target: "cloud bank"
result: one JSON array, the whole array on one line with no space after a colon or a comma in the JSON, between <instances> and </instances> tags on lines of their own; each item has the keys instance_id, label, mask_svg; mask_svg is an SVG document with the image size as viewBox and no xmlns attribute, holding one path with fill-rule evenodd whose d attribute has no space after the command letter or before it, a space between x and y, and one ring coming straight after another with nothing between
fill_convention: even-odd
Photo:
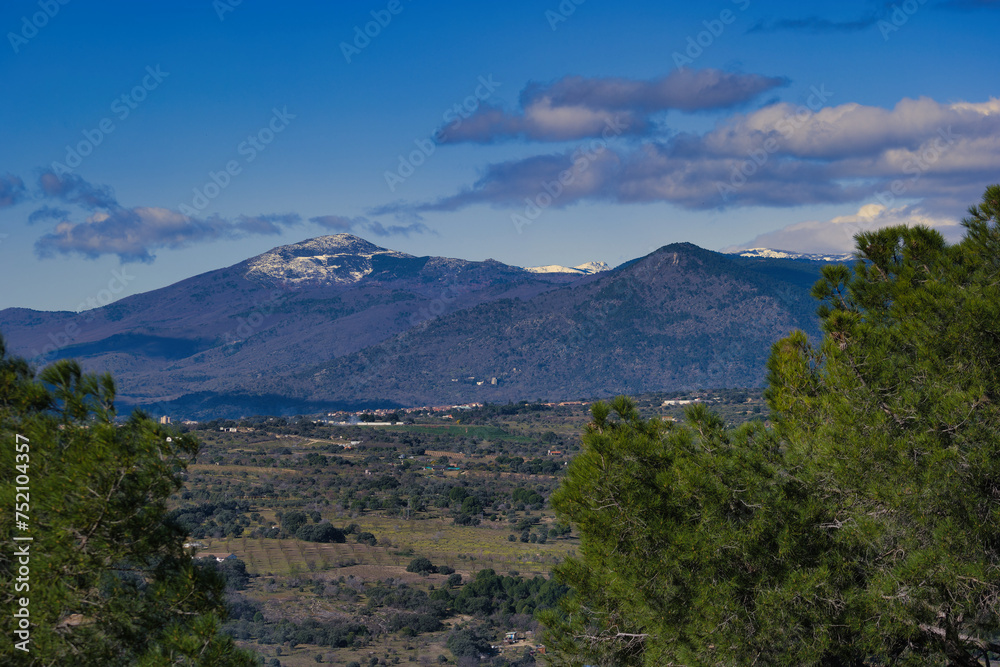
<instances>
[{"instance_id":1,"label":"cloud bank","mask_svg":"<svg viewBox=\"0 0 1000 667\"><path fill-rule=\"evenodd\" d=\"M805 32L812 34L839 33L850 33L862 31L875 25L886 12L871 12L856 19L837 21L816 16L794 19L762 20L753 25L747 32L752 33L771 33L784 30Z\"/></svg>"},{"instance_id":2,"label":"cloud bank","mask_svg":"<svg viewBox=\"0 0 1000 667\"><path fill-rule=\"evenodd\" d=\"M482 105L470 117L455 119L438 131L437 136L442 143L485 143L513 139L547 142L574 140L599 136L611 122L624 124L629 135L645 135L654 130L651 115L670 110L692 112L730 108L748 102L763 93L789 83L786 78L725 72L713 69L691 70L687 68L675 70L663 78L643 81L623 78L595 78L568 76L549 84L529 84L520 95L520 111L508 112L496 106Z\"/></svg>"},{"instance_id":3,"label":"cloud bank","mask_svg":"<svg viewBox=\"0 0 1000 667\"><path fill-rule=\"evenodd\" d=\"M279 235L287 229L304 223L302 217L296 213L249 216L245 215L229 218L215 215L204 218L192 217L168 208L143 206L125 207L119 203L110 187L93 185L76 174L58 174L46 169L39 176L38 187L42 200L57 201L86 211L88 215L81 221L70 220L72 213L66 209L45 205L32 212L28 217L29 224L55 220L55 227L35 241L35 253L42 258L50 258L60 255L76 255L92 259L105 255L117 255L122 262L153 262L156 249L179 249L198 243L257 235ZM341 216L320 216L309 220L328 229L346 231L354 227L361 227L379 236L406 235L428 231L422 223L386 227L375 221L345 218ZM5 177L0 180L0 188L8 187L11 199L24 197L23 183L14 177ZM4 201L4 190L0 190L0 204Z\"/></svg>"},{"instance_id":4,"label":"cloud bank","mask_svg":"<svg viewBox=\"0 0 1000 667\"><path fill-rule=\"evenodd\" d=\"M10 174L0 176L0 209L6 208L15 205L24 199L26 195L26 191L24 183L22 179Z\"/></svg>"},{"instance_id":5,"label":"cloud bank","mask_svg":"<svg viewBox=\"0 0 1000 667\"><path fill-rule=\"evenodd\" d=\"M487 165L479 180L451 195L420 204L396 204L375 210L379 213L454 211L473 205L522 208L533 205L563 207L582 201L621 203L667 202L691 209L722 209L739 206L786 207L819 204L860 203L874 198L890 208L899 200L924 198L924 207L936 214L959 211L978 198L984 185L997 181L1000 174L1000 101L943 103L924 97L899 101L892 109L849 103L832 106L774 103L752 112L731 115L703 134L681 133L666 141L650 140L622 148L587 145L575 150L534 156ZM809 98L816 102L834 97L834 93L818 85Z\"/></svg>"},{"instance_id":6,"label":"cloud bank","mask_svg":"<svg viewBox=\"0 0 1000 667\"><path fill-rule=\"evenodd\" d=\"M377 236L384 237L400 235L406 237L416 233L433 233L427 226L420 222L416 222L406 225L393 225L385 226L377 221L371 220L363 216L349 217L334 215L312 217L308 220L328 230L340 233L352 232L361 233L367 232Z\"/></svg>"},{"instance_id":7,"label":"cloud bank","mask_svg":"<svg viewBox=\"0 0 1000 667\"><path fill-rule=\"evenodd\" d=\"M781 229L759 235L747 242L722 249L725 253L760 247L807 253L852 253L855 249L854 236L859 233L890 226L903 225L909 226L922 225L933 228L940 232L951 242L960 241L963 230L960 224L950 218L931 215L922 209L911 205L892 208L879 204L869 204L861 207L855 214L839 216L823 221L804 221L787 226Z\"/></svg>"}]
</instances>

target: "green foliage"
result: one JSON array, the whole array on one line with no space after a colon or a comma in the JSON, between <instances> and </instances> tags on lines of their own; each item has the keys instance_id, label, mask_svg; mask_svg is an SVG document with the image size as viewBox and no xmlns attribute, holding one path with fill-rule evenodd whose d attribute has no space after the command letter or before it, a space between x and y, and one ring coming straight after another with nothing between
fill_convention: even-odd
<instances>
[{"instance_id":1,"label":"green foliage","mask_svg":"<svg viewBox=\"0 0 1000 667\"><path fill-rule=\"evenodd\" d=\"M799 331L774 345L769 363L767 399L774 422L772 430L753 423L732 430L701 406L689 409L684 424L642 420L629 399L594 405L583 446L551 503L582 535L581 555L560 565L556 574L575 589L560 611L544 614L553 664L638 665L939 665L974 667L1000 652L1000 385L1000 186L991 186L966 220L966 239L951 247L932 229L897 227L859 234L857 265L828 267L814 288L825 337L816 347Z\"/></svg>"},{"instance_id":2,"label":"green foliage","mask_svg":"<svg viewBox=\"0 0 1000 667\"><path fill-rule=\"evenodd\" d=\"M538 493L524 488L516 488L512 494L513 503L523 503L527 505L540 505L544 504L544 497Z\"/></svg>"},{"instance_id":3,"label":"green foliage","mask_svg":"<svg viewBox=\"0 0 1000 667\"><path fill-rule=\"evenodd\" d=\"M449 492L448 496L451 502L461 504L464 500L469 495L467 490L463 487L459 486L454 486Z\"/></svg>"},{"instance_id":4,"label":"green foliage","mask_svg":"<svg viewBox=\"0 0 1000 667\"><path fill-rule=\"evenodd\" d=\"M436 572L437 569L430 560L424 557L416 557L407 565L406 570L408 572L423 574L430 574Z\"/></svg>"},{"instance_id":5,"label":"green foliage","mask_svg":"<svg viewBox=\"0 0 1000 667\"><path fill-rule=\"evenodd\" d=\"M294 535L301 540L323 543L342 543L346 542L346 537L343 532L327 522L316 525L310 525L306 524L300 525Z\"/></svg>"},{"instance_id":6,"label":"green foliage","mask_svg":"<svg viewBox=\"0 0 1000 667\"><path fill-rule=\"evenodd\" d=\"M547 643L560 655L584 658L603 665L679 664L729 664L721 652L731 644L745 648L766 622L769 634L762 633L757 641L778 643L782 628L759 609L746 609L758 587L773 586L793 568L773 558L775 553L799 552L804 546L793 500L798 494L798 483L777 473L773 439L758 425L748 425L732 432L702 406L689 408L685 426L657 420L642 421L632 402L620 396L610 406L601 402L593 406L594 420L584 435L584 452L570 464L566 480L551 500L562 517L573 522L583 537L582 558L568 559L556 569L557 577L572 585L575 593L565 601L562 618L553 611L543 616L551 631Z\"/></svg>"},{"instance_id":7,"label":"green foliage","mask_svg":"<svg viewBox=\"0 0 1000 667\"><path fill-rule=\"evenodd\" d=\"M453 601L454 609L460 613L474 615L489 615L495 613L513 614L514 613L531 615L540 610L554 607L567 590L566 586L554 580L537 577L526 579L516 576L497 575L493 569L485 569L478 572L475 577L463 586Z\"/></svg>"},{"instance_id":8,"label":"green foliage","mask_svg":"<svg viewBox=\"0 0 1000 667\"><path fill-rule=\"evenodd\" d=\"M308 523L308 517L304 512L298 511L291 511L284 513L281 517L281 527L288 534L293 535L303 526Z\"/></svg>"},{"instance_id":9,"label":"green foliage","mask_svg":"<svg viewBox=\"0 0 1000 667\"><path fill-rule=\"evenodd\" d=\"M298 623L282 617L275 623L265 623L258 604L237 595L230 602L230 619L226 624L226 633L240 640L252 640L262 644L312 644L334 648L341 648L365 644L371 632L363 623L346 619L339 619L324 623L312 618L307 618ZM376 593L382 592L376 588Z\"/></svg>"},{"instance_id":10,"label":"green foliage","mask_svg":"<svg viewBox=\"0 0 1000 667\"><path fill-rule=\"evenodd\" d=\"M329 461L326 456L323 455L316 452L309 452L305 458L305 463L310 466L319 467L324 467L328 465Z\"/></svg>"},{"instance_id":11,"label":"green foliage","mask_svg":"<svg viewBox=\"0 0 1000 667\"><path fill-rule=\"evenodd\" d=\"M206 559L202 559L210 569L217 571L224 578L226 590L233 591L244 590L249 583L250 576L247 571L245 562L237 558L228 558L220 563L213 557Z\"/></svg>"},{"instance_id":12,"label":"green foliage","mask_svg":"<svg viewBox=\"0 0 1000 667\"><path fill-rule=\"evenodd\" d=\"M869 619L870 626L855 622L854 641L858 649L900 664L977 664L987 649L1000 651L997 640L1000 587L996 569L1000 554L1000 337L1000 227L1000 187L992 185L964 223L967 233L961 244L949 247L937 232L924 228L890 228L857 236L859 257L852 276L845 268L827 271L812 293L820 300L825 338L815 349L799 334L777 344L771 358L768 397L790 465L803 466L812 495L835 497L827 530L834 549L858 570L837 596L856 619Z\"/></svg>"},{"instance_id":13,"label":"green foliage","mask_svg":"<svg viewBox=\"0 0 1000 667\"><path fill-rule=\"evenodd\" d=\"M449 636L446 642L446 646L455 656L460 658L465 657L478 659L480 655L489 656L496 652L492 649L490 633L481 627L470 627L453 631Z\"/></svg>"},{"instance_id":14,"label":"green foliage","mask_svg":"<svg viewBox=\"0 0 1000 667\"><path fill-rule=\"evenodd\" d=\"M468 496L463 501L461 505L461 514L480 514L483 510L482 505L476 497L472 496Z\"/></svg>"},{"instance_id":15,"label":"green foliage","mask_svg":"<svg viewBox=\"0 0 1000 667\"><path fill-rule=\"evenodd\" d=\"M115 423L114 386L110 376L85 375L74 361L58 361L36 376L23 360L8 357L0 338L0 457L0 500L7 509L15 503L15 435L25 436L30 443L30 576L29 587L15 593L16 564L7 548L0 557L4 612L1 624L6 639L0 651L0 662L14 665L14 655L31 664L116 665L256 665L255 657L236 648L231 640L219 633L220 618L225 614L223 579L212 569L196 566L183 548L184 531L168 517L165 500L180 487L182 471L198 450L198 441L164 428L139 412L121 423ZM15 598L30 597L30 655L14 650L12 615ZM0 512L0 533L6 536L26 533L15 529L13 511Z\"/></svg>"}]
</instances>

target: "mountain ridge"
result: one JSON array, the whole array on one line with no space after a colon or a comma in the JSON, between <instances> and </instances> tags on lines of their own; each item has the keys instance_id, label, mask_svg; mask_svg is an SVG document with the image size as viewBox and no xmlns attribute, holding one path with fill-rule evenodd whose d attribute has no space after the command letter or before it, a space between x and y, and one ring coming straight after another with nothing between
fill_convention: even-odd
<instances>
[{"instance_id":1,"label":"mountain ridge","mask_svg":"<svg viewBox=\"0 0 1000 667\"><path fill-rule=\"evenodd\" d=\"M530 267L524 267L525 270L534 273L574 273L583 275L587 275L611 270L610 266L603 262L595 261L591 261L574 267L568 267L560 265L549 265Z\"/></svg>"},{"instance_id":2,"label":"mountain ridge","mask_svg":"<svg viewBox=\"0 0 1000 667\"><path fill-rule=\"evenodd\" d=\"M743 257L754 257L761 258L805 260L827 262L846 262L851 261L854 257L853 253L805 253L767 248L748 248L748 249L732 251L727 254L737 254Z\"/></svg>"},{"instance_id":3,"label":"mountain ridge","mask_svg":"<svg viewBox=\"0 0 1000 667\"><path fill-rule=\"evenodd\" d=\"M493 260L478 262L442 257L419 257L387 249L350 235L334 235L278 247L243 261L81 314L10 309L0 311L0 326L11 352L35 358L38 364L73 355L89 370L110 371L118 381L122 403L182 411L185 415L240 414L270 404L281 412L383 401L394 405L532 399L542 395L562 398L685 388L759 385L763 379L764 350L794 327L818 334L809 288L818 276L820 262L719 254L688 243L671 244L612 269L591 274L535 273Z\"/></svg>"}]
</instances>

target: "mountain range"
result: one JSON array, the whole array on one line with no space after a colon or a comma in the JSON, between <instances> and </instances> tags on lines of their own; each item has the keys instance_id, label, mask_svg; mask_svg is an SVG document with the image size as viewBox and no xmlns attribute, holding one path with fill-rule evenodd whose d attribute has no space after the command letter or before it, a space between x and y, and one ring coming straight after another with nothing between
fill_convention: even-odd
<instances>
[{"instance_id":1,"label":"mountain range","mask_svg":"<svg viewBox=\"0 0 1000 667\"><path fill-rule=\"evenodd\" d=\"M329 409L578 398L640 392L761 385L769 346L796 327L817 336L818 326L809 292L824 261L719 254L685 243L669 245L610 270L596 262L568 271L526 269L497 262L414 256L382 248L350 234L337 234L279 247L245 261L82 313L37 311L15 307L0 311L0 328L9 350L41 365L59 358L78 358L87 370L112 372L119 386L119 403L173 416L196 417L316 412Z\"/></svg>"},{"instance_id":2,"label":"mountain range","mask_svg":"<svg viewBox=\"0 0 1000 667\"><path fill-rule=\"evenodd\" d=\"M828 262L850 262L854 257L853 253L804 253L766 248L750 248L733 253L745 257L750 257L780 259L795 259Z\"/></svg>"},{"instance_id":3,"label":"mountain range","mask_svg":"<svg viewBox=\"0 0 1000 667\"><path fill-rule=\"evenodd\" d=\"M592 261L573 267L567 267L559 265L549 265L533 267L525 267L525 270L534 273L572 273L586 275L611 270L610 266L603 262L596 262Z\"/></svg>"}]
</instances>

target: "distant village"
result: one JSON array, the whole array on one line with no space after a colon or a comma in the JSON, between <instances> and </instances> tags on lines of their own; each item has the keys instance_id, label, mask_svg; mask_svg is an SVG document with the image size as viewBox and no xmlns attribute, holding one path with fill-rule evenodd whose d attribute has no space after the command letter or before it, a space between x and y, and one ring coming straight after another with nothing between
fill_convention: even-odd
<instances>
[{"instance_id":1,"label":"distant village","mask_svg":"<svg viewBox=\"0 0 1000 667\"><path fill-rule=\"evenodd\" d=\"M341 411L329 412L319 418L313 419L313 423L334 426L400 426L405 424L404 415L428 414L437 415L440 419L451 420L458 419L455 414L483 407L483 403L473 402L471 403L429 406L419 406L399 408L380 408L351 411ZM701 403L710 404L721 400L718 396L709 398L667 399L662 401L661 407L677 407ZM537 404L548 407L585 406L590 404L586 401L561 401L559 402L542 402ZM239 426L223 426L218 429L223 432L240 433L248 433L256 431L253 427ZM157 420L162 424L173 424L171 417L164 415ZM195 427L200 422L192 420L184 420L178 423ZM496 384L496 378L492 378L492 383Z\"/></svg>"}]
</instances>

